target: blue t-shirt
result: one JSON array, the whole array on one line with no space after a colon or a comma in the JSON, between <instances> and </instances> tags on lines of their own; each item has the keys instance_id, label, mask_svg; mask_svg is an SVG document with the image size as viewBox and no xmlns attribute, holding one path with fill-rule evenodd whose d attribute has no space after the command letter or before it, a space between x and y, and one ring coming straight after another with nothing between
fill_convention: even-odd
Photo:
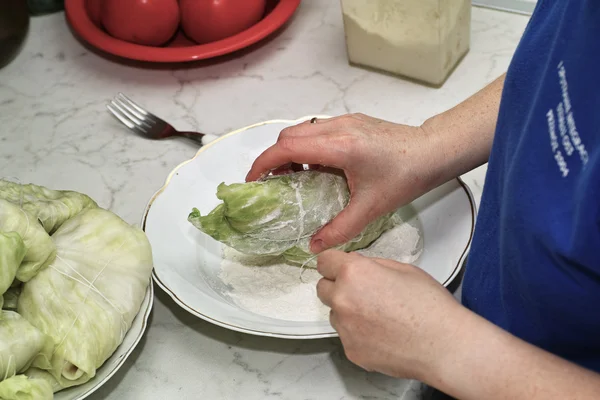
<instances>
[{"instance_id":1,"label":"blue t-shirt","mask_svg":"<svg viewBox=\"0 0 600 400\"><path fill-rule=\"evenodd\" d=\"M590 369L600 372L600 0L539 0L536 8L508 70L474 238L464 278L463 303L470 309L522 339Z\"/></svg>"}]
</instances>

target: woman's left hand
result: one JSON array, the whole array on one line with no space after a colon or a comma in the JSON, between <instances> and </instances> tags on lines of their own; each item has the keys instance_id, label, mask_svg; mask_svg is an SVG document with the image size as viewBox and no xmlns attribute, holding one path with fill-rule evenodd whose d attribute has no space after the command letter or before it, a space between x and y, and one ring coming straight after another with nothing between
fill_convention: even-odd
<instances>
[{"instance_id":1,"label":"woman's left hand","mask_svg":"<svg viewBox=\"0 0 600 400\"><path fill-rule=\"evenodd\" d=\"M347 356L351 361L367 370L379 372L396 377L419 379L430 372L456 331L457 319L465 310L446 289L425 272L414 266L383 259L370 258L354 253L346 253L335 250L327 250L318 256L318 271L324 278L317 283L317 293L322 302L331 308L330 322L339 334Z\"/></svg>"}]
</instances>

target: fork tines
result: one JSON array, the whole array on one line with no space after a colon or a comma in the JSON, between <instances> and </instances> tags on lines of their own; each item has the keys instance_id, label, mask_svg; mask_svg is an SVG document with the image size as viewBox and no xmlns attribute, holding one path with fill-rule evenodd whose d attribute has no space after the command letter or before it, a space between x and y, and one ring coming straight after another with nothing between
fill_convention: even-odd
<instances>
[{"instance_id":1,"label":"fork tines","mask_svg":"<svg viewBox=\"0 0 600 400\"><path fill-rule=\"evenodd\" d=\"M158 118L141 107L122 93L119 93L107 106L108 110L125 125L131 129L137 129L145 133L158 121Z\"/></svg>"}]
</instances>

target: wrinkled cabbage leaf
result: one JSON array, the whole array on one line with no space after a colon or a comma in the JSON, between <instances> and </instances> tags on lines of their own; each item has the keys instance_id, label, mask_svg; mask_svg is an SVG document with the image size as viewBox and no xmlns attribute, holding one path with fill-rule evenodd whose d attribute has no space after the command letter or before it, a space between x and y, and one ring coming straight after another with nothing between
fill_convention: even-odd
<instances>
[{"instance_id":1,"label":"wrinkled cabbage leaf","mask_svg":"<svg viewBox=\"0 0 600 400\"><path fill-rule=\"evenodd\" d=\"M27 368L35 357L49 359L51 355L54 345L50 338L42 333L18 313L11 311L1 311L2 318L0 320L0 380L10 377L22 371Z\"/></svg>"},{"instance_id":2,"label":"wrinkled cabbage leaf","mask_svg":"<svg viewBox=\"0 0 600 400\"><path fill-rule=\"evenodd\" d=\"M47 371L32 367L27 369L23 374L32 379L38 380L42 380L48 383L51 388L52 392L56 393L64 389L56 379Z\"/></svg>"},{"instance_id":3,"label":"wrinkled cabbage leaf","mask_svg":"<svg viewBox=\"0 0 600 400\"><path fill-rule=\"evenodd\" d=\"M0 198L8 201L18 206L40 221L45 230L51 234L57 230L63 223L85 209L98 207L95 201L88 196L84 194L72 191L65 191L51 190L42 186L31 184L24 185L4 180L0 180Z\"/></svg>"},{"instance_id":4,"label":"wrinkled cabbage leaf","mask_svg":"<svg viewBox=\"0 0 600 400\"><path fill-rule=\"evenodd\" d=\"M85 210L62 224L52 237L57 249L57 257L50 267L42 271L24 285L18 303L18 312L43 333L51 337L56 347L50 361L41 356L35 359L32 366L49 372L63 388L85 383L95 376L97 370L110 356L122 342L140 308L149 283L152 267L152 254L149 242L143 231L131 226L114 214L99 207Z\"/></svg>"},{"instance_id":5,"label":"wrinkled cabbage leaf","mask_svg":"<svg viewBox=\"0 0 600 400\"><path fill-rule=\"evenodd\" d=\"M12 284L15 278L17 270L22 262L26 252L25 244L17 232L10 232L6 233L0 232L0 308L3 308L4 297L3 296Z\"/></svg>"},{"instance_id":6,"label":"wrinkled cabbage leaf","mask_svg":"<svg viewBox=\"0 0 600 400\"><path fill-rule=\"evenodd\" d=\"M46 381L41 379L29 378L24 375L17 375L1 382L0 383L0 400L53 400L53 392L50 384Z\"/></svg>"},{"instance_id":7,"label":"wrinkled cabbage leaf","mask_svg":"<svg viewBox=\"0 0 600 400\"><path fill-rule=\"evenodd\" d=\"M15 232L20 236L26 248L25 256L16 273L16 278L23 283L27 281L53 261L56 253L55 246L48 234L34 217L30 214L16 205L6 200L0 199L0 232Z\"/></svg>"},{"instance_id":8,"label":"wrinkled cabbage leaf","mask_svg":"<svg viewBox=\"0 0 600 400\"><path fill-rule=\"evenodd\" d=\"M202 216L198 209L194 208L188 217L188 221L201 231L242 253L256 255L282 255L289 263L316 266L315 258L309 248L311 238L318 230L330 221L347 206L350 195L345 177L333 171L320 171L308 170L285 175L273 176L263 181L229 184L221 183L217 189L217 196L222 202L207 215ZM385 231L393 226L396 220L392 212L377 219L370 224L356 237L337 248L344 251L353 251L366 247L375 240Z\"/></svg>"}]
</instances>

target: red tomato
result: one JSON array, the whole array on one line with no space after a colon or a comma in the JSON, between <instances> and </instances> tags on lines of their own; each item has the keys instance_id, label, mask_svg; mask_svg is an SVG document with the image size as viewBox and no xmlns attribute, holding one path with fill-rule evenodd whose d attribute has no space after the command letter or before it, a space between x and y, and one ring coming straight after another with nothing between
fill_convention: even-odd
<instances>
[{"instance_id":1,"label":"red tomato","mask_svg":"<svg viewBox=\"0 0 600 400\"><path fill-rule=\"evenodd\" d=\"M201 44L215 41L229 37L241 32L249 28L258 22L262 17L264 13L266 4L266 0L180 0L181 20L183 30L188 37Z\"/></svg>"},{"instance_id":2,"label":"red tomato","mask_svg":"<svg viewBox=\"0 0 600 400\"><path fill-rule=\"evenodd\" d=\"M103 5L102 0L87 0L85 4L87 13L89 17L93 23L100 27L101 26L102 10Z\"/></svg>"},{"instance_id":3,"label":"red tomato","mask_svg":"<svg viewBox=\"0 0 600 400\"><path fill-rule=\"evenodd\" d=\"M151 46L159 46L171 39L179 27L180 16L177 0L103 0L102 22L108 33L117 38L134 43Z\"/></svg>"}]
</instances>

